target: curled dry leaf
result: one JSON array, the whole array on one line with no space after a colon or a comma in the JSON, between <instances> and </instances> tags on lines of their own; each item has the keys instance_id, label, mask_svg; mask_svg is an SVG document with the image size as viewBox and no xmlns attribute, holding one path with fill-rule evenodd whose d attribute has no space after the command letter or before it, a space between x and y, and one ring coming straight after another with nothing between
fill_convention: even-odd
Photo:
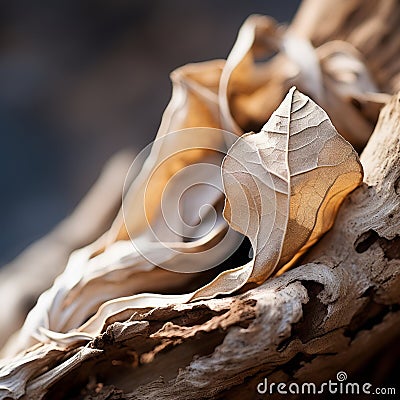
<instances>
[{"instance_id":1,"label":"curled dry leaf","mask_svg":"<svg viewBox=\"0 0 400 400\"><path fill-rule=\"evenodd\" d=\"M315 100L325 109L340 133L356 147L361 150L371 134L381 108L388 100L390 96L380 92L369 72L362 54L349 43L338 40L328 42L317 48L313 47L310 41L299 35L290 27L286 30L269 17L254 14L246 20L239 32L237 40L222 70L219 97L223 128L236 133L252 130L258 130L279 104L290 87L295 85ZM342 118L345 113L350 118Z\"/></svg>"},{"instance_id":2,"label":"curled dry leaf","mask_svg":"<svg viewBox=\"0 0 400 400\"><path fill-rule=\"evenodd\" d=\"M247 282L260 283L283 267L287 268L325 233L332 225L339 207L344 199L362 180L362 168L355 150L336 131L325 112L309 98L293 88L259 134L245 134L230 148L222 166L222 173L226 198L225 217L233 228L250 238L254 251L253 259L243 266L223 272L207 285L191 293L173 296L149 294L143 294L111 300L103 304L92 318L76 330L64 334L41 330L50 338L61 343L70 343L85 337L89 338L99 334L115 315L138 308L167 306L174 303L191 301L235 292Z\"/></svg>"},{"instance_id":3,"label":"curled dry leaf","mask_svg":"<svg viewBox=\"0 0 400 400\"><path fill-rule=\"evenodd\" d=\"M255 253L251 267L250 281L261 282L279 269L291 263L318 240L332 225L339 207L344 199L362 180L362 168L357 155L352 146L338 134L324 111L305 95L292 88L280 106L273 114L260 133L243 135L230 149L222 167L226 198L225 217L233 228L249 236Z\"/></svg>"},{"instance_id":4,"label":"curled dry leaf","mask_svg":"<svg viewBox=\"0 0 400 400\"><path fill-rule=\"evenodd\" d=\"M282 61L281 56L273 62L256 62L260 59L272 56L279 48L283 33L274 19L266 16L258 15L252 15L244 23L240 30L236 41L228 57L222 72L219 90L219 99L222 118L222 128L240 135L245 131L262 125L280 103L284 93L283 82L287 73L287 63L282 63L281 68L275 68L276 63Z\"/></svg>"}]
</instances>

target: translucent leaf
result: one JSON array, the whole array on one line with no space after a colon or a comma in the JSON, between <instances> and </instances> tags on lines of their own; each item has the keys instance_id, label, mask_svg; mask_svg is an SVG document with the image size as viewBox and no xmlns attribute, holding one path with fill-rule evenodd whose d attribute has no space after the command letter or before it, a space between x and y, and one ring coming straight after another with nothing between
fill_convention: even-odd
<instances>
[{"instance_id":1,"label":"translucent leaf","mask_svg":"<svg viewBox=\"0 0 400 400\"><path fill-rule=\"evenodd\" d=\"M207 285L191 293L181 295L167 296L151 294L141 294L109 301L102 305L96 315L76 331L65 335L46 333L51 339L67 343L83 333L93 336L101 332L108 319L116 315L138 308L167 306L171 304L196 300L234 292L248 282L260 283L283 267L287 268L325 233L332 227L337 212L345 197L362 182L362 168L357 155L352 146L338 134L324 111L305 95L292 88L280 106L273 114L259 134L250 133L243 136L230 148L221 168L226 198L224 216L232 227L250 238L254 251L252 261L240 267L223 272Z\"/></svg>"}]
</instances>

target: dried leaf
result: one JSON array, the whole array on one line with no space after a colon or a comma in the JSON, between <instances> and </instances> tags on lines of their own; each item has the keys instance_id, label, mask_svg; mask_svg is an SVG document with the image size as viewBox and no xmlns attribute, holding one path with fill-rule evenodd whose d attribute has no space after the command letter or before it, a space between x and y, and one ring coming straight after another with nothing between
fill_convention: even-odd
<instances>
[{"instance_id":1,"label":"dried leaf","mask_svg":"<svg viewBox=\"0 0 400 400\"><path fill-rule=\"evenodd\" d=\"M218 149L225 145L220 135L213 135L211 130L205 135L194 128L202 127L220 128L218 97L217 94L220 76L224 63L218 59L214 61L188 65L175 70L171 75L173 86L172 97L164 113L160 127L150 153L138 175L129 190L125 204L131 206L122 216L121 212L108 236L109 242L138 235L148 228L148 222L154 220L160 205L162 193L168 181L180 170L207 157L211 149ZM193 129L185 134L170 135L170 133L189 128Z\"/></svg>"},{"instance_id":2,"label":"dried leaf","mask_svg":"<svg viewBox=\"0 0 400 400\"><path fill-rule=\"evenodd\" d=\"M309 98L292 88L280 106L273 114L260 133L243 135L229 150L222 167L226 202L224 215L232 227L250 238L254 251L253 261L235 270L225 271L210 284L195 293L193 299L231 293L247 282L261 283L280 268L288 268L333 225L336 214L345 197L362 182L362 168L355 150L336 131L325 112Z\"/></svg>"},{"instance_id":3,"label":"dried leaf","mask_svg":"<svg viewBox=\"0 0 400 400\"><path fill-rule=\"evenodd\" d=\"M172 296L144 294L108 301L101 306L95 316L76 331L61 335L43 330L51 339L68 344L83 334L91 337L100 333L110 318L117 314L138 308L167 306L171 304L213 297L220 294L229 294L237 290L247 282L261 283L279 269L290 265L321 237L333 225L336 214L345 197L362 182L362 168L355 150L336 131L325 112L305 95L292 88L280 106L273 114L260 133L244 135L230 148L222 166L222 171L226 198L225 217L233 228L250 238L254 251L252 261L238 268L223 272L209 284L189 294Z\"/></svg>"},{"instance_id":4,"label":"dried leaf","mask_svg":"<svg viewBox=\"0 0 400 400\"><path fill-rule=\"evenodd\" d=\"M279 49L280 35L276 21L272 18L260 15L251 15L244 23L240 30L236 41L228 57L222 72L219 89L219 99L222 118L222 128L234 133L241 134L251 126L263 124L278 105L283 95L282 81L281 77L285 70L285 64L280 69L276 69L267 62L260 63L256 62L257 59L273 55L275 51Z\"/></svg>"},{"instance_id":5,"label":"dried leaf","mask_svg":"<svg viewBox=\"0 0 400 400\"><path fill-rule=\"evenodd\" d=\"M356 147L361 150L371 134L381 108L390 97L380 92L369 73L362 55L349 43L337 40L328 42L317 48L313 47L310 41L296 34L294 30L281 28L272 18L260 15L252 15L245 22L239 32L237 40L226 62L221 75L219 91L220 112L223 117L222 127L238 134L252 129L258 130L279 104L290 87L296 85L325 109L340 133Z\"/></svg>"},{"instance_id":6,"label":"dried leaf","mask_svg":"<svg viewBox=\"0 0 400 400\"><path fill-rule=\"evenodd\" d=\"M390 95L380 93L364 63L363 55L347 42L335 40L321 46L316 49L321 68L323 72L325 91L320 104L327 109L331 118L335 121L335 125L339 132L344 133L354 146L361 149L368 140L379 114L381 107L390 99ZM344 114L348 118L342 118Z\"/></svg>"},{"instance_id":7,"label":"dried leaf","mask_svg":"<svg viewBox=\"0 0 400 400\"><path fill-rule=\"evenodd\" d=\"M273 114L260 133L244 135L229 151L223 165L224 186L227 198L225 210L225 216L233 228L250 237L255 253L250 281L260 282L299 255L312 245L332 226L338 209L343 200L362 180L362 168L354 149L336 131L325 112L305 95L292 88L280 106Z\"/></svg>"}]
</instances>

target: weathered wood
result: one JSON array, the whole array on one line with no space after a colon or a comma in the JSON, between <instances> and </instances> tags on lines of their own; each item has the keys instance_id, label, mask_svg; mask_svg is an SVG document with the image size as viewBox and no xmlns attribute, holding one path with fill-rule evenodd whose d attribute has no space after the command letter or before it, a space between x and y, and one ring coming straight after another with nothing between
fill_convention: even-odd
<instances>
[{"instance_id":1,"label":"weathered wood","mask_svg":"<svg viewBox=\"0 0 400 400\"><path fill-rule=\"evenodd\" d=\"M257 398L256 385L266 377L271 382L291 381L320 383L335 378L337 372L343 370L351 377L375 354L400 334L400 236L400 185L400 94L384 109L376 129L362 156L365 173L365 184L354 191L341 208L334 227L308 255L302 265L240 295L165 308L136 312L129 320L112 323L105 333L77 352L74 358L82 356L82 361L70 370L68 359L57 366L60 373L56 379L51 371L44 374L29 382L27 398L40 398L46 388L49 392L46 398L59 398L62 394L71 396L71 388L80 391L91 378L91 383L82 393L99 399L124 397L134 399L172 398L181 399L221 397L238 398L245 389L247 398ZM101 384L97 386L94 379L101 379Z\"/></svg>"}]
</instances>

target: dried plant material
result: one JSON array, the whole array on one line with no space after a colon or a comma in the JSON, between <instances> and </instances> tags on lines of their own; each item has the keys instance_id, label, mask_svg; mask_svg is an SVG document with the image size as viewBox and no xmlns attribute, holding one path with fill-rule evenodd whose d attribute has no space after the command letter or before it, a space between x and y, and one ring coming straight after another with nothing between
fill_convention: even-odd
<instances>
[{"instance_id":1,"label":"dried plant material","mask_svg":"<svg viewBox=\"0 0 400 400\"><path fill-rule=\"evenodd\" d=\"M237 140L229 150L222 165L222 174L226 198L224 215L232 227L250 238L254 251L253 260L238 268L225 271L205 286L191 293L179 295L167 295L143 293L127 297L118 297L119 293L129 287L145 290L149 275L145 275L142 281L139 272L151 271L151 278L161 280L161 286L173 286L175 277L168 281L169 272L154 267L151 263L144 262L140 253L134 252L128 241L119 240L110 245L105 251L90 258L98 244L94 244L75 253L71 258L65 273L60 276L51 290L42 295L37 306L27 320L21 337L26 340L32 334L41 342L52 341L58 345L46 344L36 350L29 350L26 356L16 358L8 368L3 365L1 381L6 393L11 396L23 392L25 381L33 379L44 360L54 356L57 361L67 349L71 349L99 335L107 326L116 321L128 319L134 311L168 306L231 293L237 290L247 282L261 283L280 268L286 267L312 245L332 226L338 209L346 195L360 183L362 178L362 169L355 151L335 130L325 112L306 96L292 88L281 105L274 113L261 132L257 134L247 134ZM101 305L96 314L80 327L80 322L94 309L102 298L102 290L114 294L114 298ZM62 370L65 374L81 362L79 353L63 364ZM41 385L49 385L58 378L53 370L39 379ZM85 354L91 357L97 351L88 350ZM17 386L11 385L20 376ZM187 279L185 274L180 274L183 280ZM43 318L44 314L48 316L47 322ZM149 248L157 253L156 247ZM66 330L75 325L76 329Z\"/></svg>"},{"instance_id":2,"label":"dried plant material","mask_svg":"<svg viewBox=\"0 0 400 400\"><path fill-rule=\"evenodd\" d=\"M306 96L292 88L280 106L273 114L260 133L243 135L229 150L222 167L226 202L224 215L232 227L250 238L254 251L253 261L235 270L225 271L209 285L197 292L193 298L212 296L231 293L247 282L261 283L281 267L287 268L323 235L328 230L332 227L338 209L345 197L362 182L362 167L354 150L336 131L325 112Z\"/></svg>"},{"instance_id":3,"label":"dried plant material","mask_svg":"<svg viewBox=\"0 0 400 400\"><path fill-rule=\"evenodd\" d=\"M43 370L56 359L62 357L62 351L53 345L46 345L44 346L40 346L34 349L30 349L30 351L16 359L10 360L5 359L0 361L0 396L2 399L7 398L17 399L24 395L25 391L26 382L31 379L38 371Z\"/></svg>"},{"instance_id":4,"label":"dried plant material","mask_svg":"<svg viewBox=\"0 0 400 400\"><path fill-rule=\"evenodd\" d=\"M292 88L280 106L273 114L259 134L246 134L230 149L223 165L224 186L227 198L224 215L233 228L249 236L255 253L249 281L262 282L280 268L297 258L320 238L332 225L339 207L346 195L362 182L362 168L354 149L336 131L325 112L305 95Z\"/></svg>"},{"instance_id":5,"label":"dried plant material","mask_svg":"<svg viewBox=\"0 0 400 400\"><path fill-rule=\"evenodd\" d=\"M141 309L164 307L233 293L248 283L260 284L268 278L289 268L331 227L342 200L362 181L362 169L355 151L336 131L325 112L310 99L293 88L279 106L280 100L294 82L320 103L338 124L340 132L361 148L369 136L370 126L386 96L379 93L359 53L343 42L330 42L316 49L309 42L278 26L270 17L251 16L242 27L235 45L226 62L220 60L184 66L172 73L173 95L163 117L159 131L148 156L132 174L134 179L128 180L124 204L110 230L93 243L72 255L64 272L49 291L45 292L29 315L21 332L8 345L4 354L14 354L36 343L44 345L40 351L28 350L28 358L17 357L10 370L2 368L2 381L9 393L21 393L26 382L36 375L56 343L58 354L77 347L99 335L113 322L125 320ZM246 265L224 271L208 284L189 293L184 288L198 276L171 272L197 272L217 265L235 251L244 234L250 238L254 255ZM246 129L260 126L272 115L259 134L246 134L237 139ZM16 376L22 376L17 389L10 384ZM189 195L185 195L186 188L203 184ZM363 105L362 110L354 110L354 100ZM351 114L352 124L342 118ZM226 196L225 210L222 215L224 192ZM209 206L204 213L199 212L204 204ZM75 357L70 368L80 363ZM50 372L50 383L57 378ZM267 62L258 60L269 56Z\"/></svg>"},{"instance_id":6,"label":"dried plant material","mask_svg":"<svg viewBox=\"0 0 400 400\"><path fill-rule=\"evenodd\" d=\"M85 264L97 265L92 272L76 273L80 284L72 288L66 284L65 295L58 294L55 303L55 292L42 308L41 317L35 317L36 325L46 328L64 331L75 327L103 302L118 296L129 295L137 291L138 286L132 282L136 273L148 275L154 267L150 262L146 267L130 268L138 263L138 258L126 258L125 253L130 251L129 239L136 241L142 253L157 253L165 251L147 243L156 241L169 243L167 251L159 257L178 271L177 259L171 256L171 251L194 254L197 244L182 244L186 232L178 230L173 235L160 216L161 197L167 182L185 168L208 158L213 158L212 164L218 166L222 157L214 155L216 151L225 151L232 143L232 139L226 141L224 135L203 135L197 131L197 126L227 129L238 135L247 129L260 127L279 104L285 93L293 83L319 101L332 117L340 132L360 149L368 137L381 104L386 101L386 97L379 94L359 53L352 46L337 41L328 43L315 49L308 40L297 36L292 30L286 31L271 18L257 15L248 18L239 32L238 38L226 62L220 60L184 66L172 73L173 95L163 117L155 145L144 165L127 194L124 210L120 212L109 232L84 251L80 258L81 266L73 268L86 271ZM86 307L76 306L82 312L76 313L70 308L71 317L61 324L51 321L86 290L92 301L81 301ZM208 244L197 242L202 249L214 244L227 232L228 227L219 215L216 230L205 239ZM218 209L223 198L212 190L201 189L200 197L210 199L210 204ZM168 139L167 133L186 128L193 128L192 135L187 135L184 141ZM111 260L116 265L123 264L129 273L113 273L99 266ZM193 215L189 199L182 207L189 216ZM100 281L107 284L108 290L89 292L100 285ZM217 174L213 173L211 182L222 190ZM204 259L205 263L211 265L215 262L216 256ZM178 226L180 221L171 216L173 220L172 227ZM227 245L226 252L236 246L236 242L232 246ZM360 109L354 108L354 101L361 105ZM187 263L188 258L182 256L182 264ZM159 284L148 290L160 290ZM121 260L115 255L121 251ZM346 114L352 118L341 118ZM258 61L266 57L268 61Z\"/></svg>"},{"instance_id":7,"label":"dried plant material","mask_svg":"<svg viewBox=\"0 0 400 400\"><path fill-rule=\"evenodd\" d=\"M310 41L290 29L286 31L271 18L254 14L246 20L240 31L236 42L222 71L219 92L220 107L223 118L223 128L236 133L260 128L278 105L290 87L294 85L317 101L326 111L341 134L359 149L363 148L372 131L381 107L388 101L389 96L380 92L368 71L362 54L349 43L337 40L326 43L317 48L313 47ZM351 118L343 119L342 114L348 114Z\"/></svg>"},{"instance_id":8,"label":"dried plant material","mask_svg":"<svg viewBox=\"0 0 400 400\"><path fill-rule=\"evenodd\" d=\"M173 85L172 97L164 113L160 127L150 154L127 194L126 206L130 204L130 209L124 209L124 219L121 213L108 236L109 241L132 238L143 232L155 218L161 202L161 195L168 181L180 170L203 159L212 153L212 149L221 150L225 144L221 135L215 134L211 131L205 132L200 132L196 129L200 127L220 128L218 97L217 94L220 76L224 62L217 60L196 64L192 64L179 68L170 75ZM194 128L185 134L166 135L187 128Z\"/></svg>"},{"instance_id":9,"label":"dried plant material","mask_svg":"<svg viewBox=\"0 0 400 400\"><path fill-rule=\"evenodd\" d=\"M336 131L325 112L307 97L292 88L282 104L274 113L260 133L243 135L229 150L222 166L222 171L226 198L225 217L233 228L250 238L254 251L253 260L241 267L223 272L209 284L189 294L168 296L164 295L144 294L110 300L101 306L95 316L75 331L64 334L41 328L41 333L60 343L73 343L85 337L91 338L99 334L115 315L149 307L163 307L171 304L213 297L220 294L230 294L249 282L261 283L280 268L292 263L320 238L332 225L339 207L343 200L362 181L362 167L354 150Z\"/></svg>"},{"instance_id":10,"label":"dried plant material","mask_svg":"<svg viewBox=\"0 0 400 400\"><path fill-rule=\"evenodd\" d=\"M175 291L189 283L196 276L171 272L198 272L216 266L231 254L239 245L242 237L229 228L222 216L223 194L220 165L227 148L237 136L212 128L218 125L218 103L216 94L222 62L217 61L199 65L183 67L173 73L173 95L163 117L158 135L144 164L139 166L140 171L131 184L125 197L124 205L110 230L92 244L72 254L64 273L58 277L52 288L42 294L37 304L30 312L20 333L3 349L3 354L12 354L33 344L48 339L42 332L51 331L65 333L78 327L94 313L105 301L146 291L152 292ZM191 217L198 216L190 222L193 227L190 233L177 212L176 192L200 185L192 196L182 196L182 207ZM217 212L199 216L193 196L204 199L204 203ZM78 340L85 336L79 333ZM198 128L203 125L210 128Z\"/></svg>"},{"instance_id":11,"label":"dried plant material","mask_svg":"<svg viewBox=\"0 0 400 400\"><path fill-rule=\"evenodd\" d=\"M290 26L290 30L296 35L307 39L317 47L334 40L338 40L346 42L357 48L363 57L376 85L386 93L396 94L400 89L400 66L398 56L398 50L400 46L400 10L396 0L381 1L361 0L339 0L335 1L303 0Z\"/></svg>"},{"instance_id":12,"label":"dried plant material","mask_svg":"<svg viewBox=\"0 0 400 400\"><path fill-rule=\"evenodd\" d=\"M352 147L336 132L327 115L331 117L339 132L360 149L364 146L381 106L388 99L379 90L361 53L342 41L317 42L316 48L294 29L285 30L268 17L252 16L246 21L226 62L222 60L184 66L173 73L173 96L165 112L155 144L133 181L129 181L124 204L111 230L91 245L74 253L65 271L50 290L43 294L28 318L17 342L10 342L8 352L26 351L0 363L0 394L16 399L27 393L28 398L41 399L59 378L74 376L73 369L100 358L100 363L126 357L124 345L148 362L168 348L198 337L201 332L218 332L217 337L231 325L236 325L215 352L181 366L176 384L153 382L146 376L145 393L178 393L195 374L193 388L202 394L211 372L229 364L230 376L223 373L209 388L210 397L231 385L242 382L248 372L268 360L275 370L277 358L293 357L300 349L309 354L321 353L321 348L332 350L331 335L337 335L341 349L349 337L340 336L342 329L361 309L367 288L380 287L379 304L398 302L395 268L397 252L376 246L380 257L367 264L368 256L359 253L360 235L379 234L377 241L394 247L398 240L393 225L387 230L382 220L360 221L360 204L369 207L369 216L379 215L392 224L398 213L393 190L397 183L396 167L398 138L392 136L398 98L386 114L387 132L381 127L364 160L370 167L367 183L377 184L365 196L364 187L354 195L356 205L348 215L346 209L334 230L336 250L328 240L305 257L317 262L291 271L242 296L215 298L219 294L232 294L248 282L258 284L292 266L333 224L339 207L346 195L362 181L362 168ZM199 275L176 274L170 271L218 263L236 247L235 240L222 241L231 230L222 215L223 191L226 195L225 218L233 228L250 238L254 256L246 265L225 271L203 287L188 293L187 285ZM302 283L309 280L325 285L318 302L330 308L316 317L329 321L318 326L307 320L307 340L294 339L284 351L276 347L301 317L307 318L302 305L307 302L312 306L313 294ZM237 136L250 129L259 130L293 83L317 101L327 113L299 91L292 89L261 131L245 135L236 141ZM209 186L183 196L183 188L206 182ZM327 249L334 269L313 254L325 253ZM369 56L368 65L382 63L388 58ZM373 264L377 259L385 268L385 280ZM398 72L398 63L388 63L392 78ZM258 322L249 329L242 329L250 320ZM316 359L301 372L319 365ZM132 377L133 366L129 364L129 379L139 385ZM182 194L182 203L177 207L176 193ZM357 1L346 4L346 12L354 7ZM205 201L210 208L198 213ZM321 2L315 2L313 7L325 9ZM304 18L303 27L311 25L309 18ZM227 136L217 128L235 132ZM396 41L389 49L397 54ZM337 317L344 309L349 310L344 317ZM390 152L382 143L391 142ZM223 162L221 175L222 154L229 150ZM324 31L326 25L319 22L319 30ZM244 349L237 353L236 342ZM196 170L191 168L200 163L203 167ZM373 39L382 42L382 34ZM354 282L345 282L349 275ZM182 353L190 347L181 346Z\"/></svg>"},{"instance_id":13,"label":"dried plant material","mask_svg":"<svg viewBox=\"0 0 400 400\"><path fill-rule=\"evenodd\" d=\"M236 41L222 71L219 89L219 98L223 129L240 134L247 130L250 126L259 125L265 122L279 104L282 97L282 73L285 74L286 63L282 64L282 68L278 70L270 67L270 63L256 63L257 58L272 56L279 48L282 32L275 20L269 17L260 15L253 15L246 20L240 30Z\"/></svg>"},{"instance_id":14,"label":"dried plant material","mask_svg":"<svg viewBox=\"0 0 400 400\"><path fill-rule=\"evenodd\" d=\"M362 149L370 135L379 114L380 108L391 98L390 94L378 93L378 89L374 83L366 67L361 53L348 43L341 41L331 41L316 49L321 67L324 72L324 79L325 93L320 103L329 110L331 118L337 121L337 129L341 132L349 132L349 138L355 146ZM340 118L345 113L349 118Z\"/></svg>"}]
</instances>

